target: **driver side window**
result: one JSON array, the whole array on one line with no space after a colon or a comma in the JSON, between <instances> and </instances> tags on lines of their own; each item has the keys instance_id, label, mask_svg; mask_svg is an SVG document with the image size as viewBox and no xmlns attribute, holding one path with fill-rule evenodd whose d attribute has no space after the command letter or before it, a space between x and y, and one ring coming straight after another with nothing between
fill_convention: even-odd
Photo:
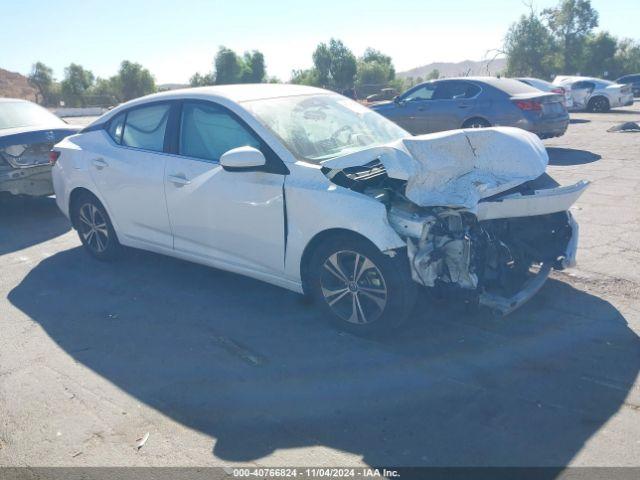
<instances>
[{"instance_id":1,"label":"driver side window","mask_svg":"<svg viewBox=\"0 0 640 480\"><path fill-rule=\"evenodd\" d=\"M432 100L436 87L434 84L426 84L422 86L409 93L403 100L407 102L426 100Z\"/></svg>"},{"instance_id":2,"label":"driver side window","mask_svg":"<svg viewBox=\"0 0 640 480\"><path fill-rule=\"evenodd\" d=\"M237 147L248 146L260 149L261 144L251 132L227 111L214 105L192 102L185 102L182 108L180 127L179 150L180 155L212 161L219 161L220 157L227 151Z\"/></svg>"}]
</instances>

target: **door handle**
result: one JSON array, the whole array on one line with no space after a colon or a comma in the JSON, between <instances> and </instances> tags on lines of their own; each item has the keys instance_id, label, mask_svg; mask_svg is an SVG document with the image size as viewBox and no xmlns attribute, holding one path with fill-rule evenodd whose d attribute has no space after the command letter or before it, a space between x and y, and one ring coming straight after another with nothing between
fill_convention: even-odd
<instances>
[{"instance_id":1,"label":"door handle","mask_svg":"<svg viewBox=\"0 0 640 480\"><path fill-rule=\"evenodd\" d=\"M101 170L106 167L108 166L108 164L103 158L99 157L100 158L94 158L92 161L93 165L99 170Z\"/></svg>"},{"instance_id":2,"label":"door handle","mask_svg":"<svg viewBox=\"0 0 640 480\"><path fill-rule=\"evenodd\" d=\"M177 174L179 175L169 175L167 178L170 182L177 186L182 186L189 185L191 182L183 175Z\"/></svg>"},{"instance_id":3,"label":"door handle","mask_svg":"<svg viewBox=\"0 0 640 480\"><path fill-rule=\"evenodd\" d=\"M459 108L463 109L470 108L470 105L462 104L463 105L458 105L458 109Z\"/></svg>"}]
</instances>

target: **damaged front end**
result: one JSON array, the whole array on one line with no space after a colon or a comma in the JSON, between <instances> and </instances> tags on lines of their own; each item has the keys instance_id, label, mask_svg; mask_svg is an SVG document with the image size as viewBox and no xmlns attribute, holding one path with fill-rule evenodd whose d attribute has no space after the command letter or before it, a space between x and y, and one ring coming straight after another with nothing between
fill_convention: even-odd
<instances>
[{"instance_id":1,"label":"damaged front end","mask_svg":"<svg viewBox=\"0 0 640 480\"><path fill-rule=\"evenodd\" d=\"M574 265L578 236L578 227L568 209L586 188L587 181L561 188L545 173L546 159L536 159L542 166L529 164L520 170L513 163L499 173L483 162L482 154L494 155L490 162L499 161L496 150L481 151L491 134L484 132L478 142L476 132L459 131L449 135L464 135L471 151L467 154L460 148L455 155L470 155L473 161L457 169L449 164L457 158L433 158L438 152L429 136L411 138L410 143L425 142L421 147L427 156L415 155L416 149L393 147L395 151L379 154L378 158L365 165L340 168L323 168L324 174L335 183L373 197L386 204L389 223L405 241L413 279L421 285L483 305L503 314L509 313L523 304L541 288L552 269L561 269ZM403 178L392 178L389 173L397 170L403 152L421 165ZM444 169L448 169L444 183L434 182ZM446 205L428 205L432 198L444 203L450 195ZM441 134L435 139L437 144L448 139ZM515 172L512 176L504 173L509 167ZM420 186L430 182L430 186L424 189Z\"/></svg>"},{"instance_id":2,"label":"damaged front end","mask_svg":"<svg viewBox=\"0 0 640 480\"><path fill-rule=\"evenodd\" d=\"M424 286L432 287L442 292L459 294L471 302L477 302L503 314L507 314L522 305L539 290L548 276L551 268L562 269L574 263L578 232L576 224L568 211L525 217L504 218L480 221L475 214L468 211L443 208L425 209L431 211L416 211L406 206L393 205L389 211L389 221L396 231L404 233L407 243L407 252L411 266L413 279Z\"/></svg>"}]
</instances>

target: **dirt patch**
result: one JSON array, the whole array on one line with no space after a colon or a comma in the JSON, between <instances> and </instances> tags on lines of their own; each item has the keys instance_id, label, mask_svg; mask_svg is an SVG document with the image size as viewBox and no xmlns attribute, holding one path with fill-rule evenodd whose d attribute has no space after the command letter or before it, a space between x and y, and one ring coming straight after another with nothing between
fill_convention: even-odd
<instances>
[{"instance_id":1,"label":"dirt patch","mask_svg":"<svg viewBox=\"0 0 640 480\"><path fill-rule=\"evenodd\" d=\"M36 96L37 90L29 84L28 78L18 73L0 69L0 97L19 98L34 101L36 100Z\"/></svg>"}]
</instances>

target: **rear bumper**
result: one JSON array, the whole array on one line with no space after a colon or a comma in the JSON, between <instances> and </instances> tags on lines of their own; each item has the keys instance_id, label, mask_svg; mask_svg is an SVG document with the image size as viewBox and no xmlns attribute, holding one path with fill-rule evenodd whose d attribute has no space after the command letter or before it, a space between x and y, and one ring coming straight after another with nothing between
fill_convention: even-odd
<instances>
[{"instance_id":1,"label":"rear bumper","mask_svg":"<svg viewBox=\"0 0 640 480\"><path fill-rule=\"evenodd\" d=\"M569 114L563 116L551 119L540 118L538 119L526 119L519 127L536 134L540 137L543 138L562 136L566 131L570 122Z\"/></svg>"},{"instance_id":2,"label":"rear bumper","mask_svg":"<svg viewBox=\"0 0 640 480\"><path fill-rule=\"evenodd\" d=\"M51 175L51 165L43 165L26 168L14 168L4 171L0 171L0 192L7 192L16 195L41 196L47 196L54 193Z\"/></svg>"}]
</instances>

